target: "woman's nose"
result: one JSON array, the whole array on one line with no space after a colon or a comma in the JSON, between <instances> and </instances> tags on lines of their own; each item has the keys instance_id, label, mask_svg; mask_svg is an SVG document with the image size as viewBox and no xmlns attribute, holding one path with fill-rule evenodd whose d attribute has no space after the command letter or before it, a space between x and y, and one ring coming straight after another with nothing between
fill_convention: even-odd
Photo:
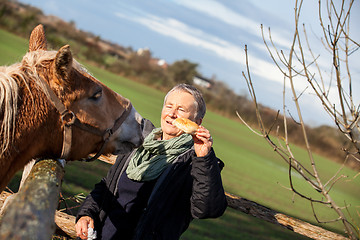
<instances>
[{"instance_id":1,"label":"woman's nose","mask_svg":"<svg viewBox=\"0 0 360 240\"><path fill-rule=\"evenodd\" d=\"M169 116L174 117L176 116L176 109L172 108L169 112Z\"/></svg>"}]
</instances>

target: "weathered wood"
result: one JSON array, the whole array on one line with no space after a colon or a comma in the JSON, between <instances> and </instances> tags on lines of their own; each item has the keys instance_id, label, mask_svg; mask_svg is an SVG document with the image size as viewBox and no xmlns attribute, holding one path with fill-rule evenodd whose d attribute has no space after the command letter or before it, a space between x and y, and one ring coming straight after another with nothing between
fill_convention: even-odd
<instances>
[{"instance_id":1,"label":"weathered wood","mask_svg":"<svg viewBox=\"0 0 360 240\"><path fill-rule=\"evenodd\" d=\"M7 198L8 197L12 195L12 193L6 191L2 191L4 192L1 192L0 197L0 208L1 208Z\"/></svg>"},{"instance_id":2,"label":"weathered wood","mask_svg":"<svg viewBox=\"0 0 360 240\"><path fill-rule=\"evenodd\" d=\"M34 165L30 173L21 190L19 191L6 209L4 215L1 220L0 233L0 239L25 239L50 240L55 230L55 226L54 219L55 211L58 205L59 194L61 186L61 181L64 174L64 168L57 160L42 160Z\"/></svg>"},{"instance_id":3,"label":"weathered wood","mask_svg":"<svg viewBox=\"0 0 360 240\"><path fill-rule=\"evenodd\" d=\"M75 225L75 216L71 215L58 211L55 212L55 217L56 231L59 235L64 236L71 238L76 238ZM10 197L14 197L18 194L13 194L9 192L5 191L3 191L0 195L0 208L2 208L5 201L7 199ZM0 214L0 220L2 216Z\"/></svg>"},{"instance_id":4,"label":"weathered wood","mask_svg":"<svg viewBox=\"0 0 360 240\"><path fill-rule=\"evenodd\" d=\"M117 156L115 155L110 154L108 155L100 155L98 159L99 160L112 165L115 163Z\"/></svg>"},{"instance_id":5,"label":"weathered wood","mask_svg":"<svg viewBox=\"0 0 360 240\"><path fill-rule=\"evenodd\" d=\"M0 222L1 224L1 219L3 215L4 211L5 206L6 208L7 202L8 202L11 197L12 199L13 194L9 192L5 191L3 191L2 193L1 191L0 198Z\"/></svg>"},{"instance_id":6,"label":"weathered wood","mask_svg":"<svg viewBox=\"0 0 360 240\"><path fill-rule=\"evenodd\" d=\"M326 230L322 228L294 218L278 212L252 201L227 193L226 194L228 206L232 208L268 222L279 225L299 234L306 236L313 239L322 240L335 240L333 239L341 240L350 239L343 236L333 232Z\"/></svg>"},{"instance_id":7,"label":"weathered wood","mask_svg":"<svg viewBox=\"0 0 360 240\"><path fill-rule=\"evenodd\" d=\"M75 216L69 215L65 213L58 211L56 211L55 217L55 221L58 233L60 235L72 238L76 238L75 225Z\"/></svg>"},{"instance_id":8,"label":"weathered wood","mask_svg":"<svg viewBox=\"0 0 360 240\"><path fill-rule=\"evenodd\" d=\"M22 177L20 182L19 189L20 190L24 184L31 171L31 170L36 162L36 161L37 160L33 159L27 164L26 164L23 170Z\"/></svg>"}]
</instances>

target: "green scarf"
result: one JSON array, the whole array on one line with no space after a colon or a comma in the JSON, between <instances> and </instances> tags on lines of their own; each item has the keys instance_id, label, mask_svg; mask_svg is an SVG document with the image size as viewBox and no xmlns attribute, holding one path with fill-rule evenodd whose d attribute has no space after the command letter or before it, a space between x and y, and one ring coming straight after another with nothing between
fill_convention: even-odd
<instances>
[{"instance_id":1,"label":"green scarf","mask_svg":"<svg viewBox=\"0 0 360 240\"><path fill-rule=\"evenodd\" d=\"M190 134L183 134L177 137L167 140L157 140L162 134L161 128L156 128L145 138L142 146L138 148L132 157L127 168L126 172L129 178L133 180L140 181L149 181L157 178L165 169L168 166L182 153L189 149L193 146L193 140Z\"/></svg>"}]
</instances>

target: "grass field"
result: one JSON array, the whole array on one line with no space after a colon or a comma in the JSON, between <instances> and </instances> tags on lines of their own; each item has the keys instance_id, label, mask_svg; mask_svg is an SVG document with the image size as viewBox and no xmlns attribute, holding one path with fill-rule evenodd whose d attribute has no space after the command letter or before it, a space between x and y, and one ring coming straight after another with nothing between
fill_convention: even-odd
<instances>
[{"instance_id":1,"label":"grass field","mask_svg":"<svg viewBox=\"0 0 360 240\"><path fill-rule=\"evenodd\" d=\"M254 134L238 121L229 119L209 111L202 124L211 131L214 139L214 148L217 156L225 162L225 167L222 173L225 191L238 195L294 217L313 223L315 222L310 205L307 201L295 196L287 189L289 185L287 165L272 150L263 139ZM239 212L229 208L222 218L215 219L194 221L187 232L183 235L182 239L308 239L290 231ZM159 126L160 113L165 93L113 74L90 65L84 64L88 69L96 77L114 90L131 100L134 106L142 116L151 120L155 125ZM96 161L91 163L74 162L67 164L63 188L65 194L74 194L82 192L86 194L91 190L94 184L104 176L109 166L101 162ZM360 220L356 211L360 211L360 177L353 179L357 172L346 168L341 172L349 178L338 183L333 190L333 197L339 205L351 204L351 213L359 225ZM2 53L0 59L0 65L13 63L21 58L27 50L27 41L0 30L0 49ZM321 178L326 182L338 169L339 165L319 156L315 156ZM319 198L298 176L294 175L295 186L300 192ZM318 207L317 212L321 220L328 220L334 217L332 211L323 207ZM309 165L306 152L300 148L294 147L295 157L304 161L304 165ZM321 226L335 231L342 232L342 226L338 222Z\"/></svg>"}]
</instances>

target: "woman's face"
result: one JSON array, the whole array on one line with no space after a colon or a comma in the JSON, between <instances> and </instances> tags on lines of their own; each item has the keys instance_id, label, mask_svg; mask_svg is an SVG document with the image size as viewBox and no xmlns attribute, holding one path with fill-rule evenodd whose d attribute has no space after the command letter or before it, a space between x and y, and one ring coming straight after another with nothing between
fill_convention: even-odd
<instances>
[{"instance_id":1,"label":"woman's face","mask_svg":"<svg viewBox=\"0 0 360 240\"><path fill-rule=\"evenodd\" d=\"M173 120L179 117L185 118L189 119L193 121L195 120L196 110L195 100L193 96L189 93L185 91L174 91L169 94L163 107L161 114L161 128L163 132L163 140L167 140L180 135L184 133L176 127L172 125Z\"/></svg>"}]
</instances>

